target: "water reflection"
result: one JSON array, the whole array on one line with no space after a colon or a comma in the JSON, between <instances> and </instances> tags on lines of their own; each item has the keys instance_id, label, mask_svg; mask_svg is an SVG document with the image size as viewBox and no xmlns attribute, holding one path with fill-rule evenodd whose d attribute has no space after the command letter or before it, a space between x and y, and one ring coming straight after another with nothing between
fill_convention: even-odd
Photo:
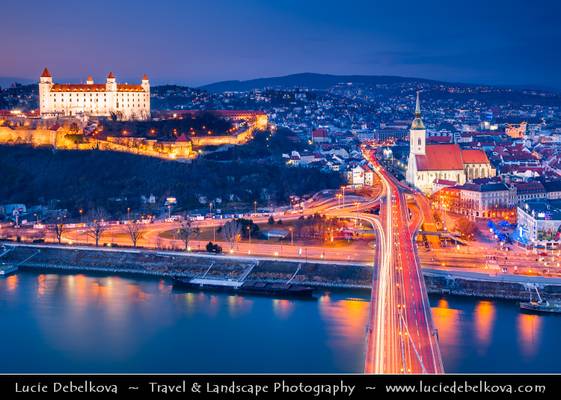
<instances>
[{"instance_id":1,"label":"water reflection","mask_svg":"<svg viewBox=\"0 0 561 400\"><path fill-rule=\"evenodd\" d=\"M18 276L16 275L11 275L5 278L6 283L6 287L8 291L12 292L16 290L18 285Z\"/></svg>"},{"instance_id":2,"label":"water reflection","mask_svg":"<svg viewBox=\"0 0 561 400\"><path fill-rule=\"evenodd\" d=\"M490 344L493 330L493 326L495 319L495 307L493 302L481 300L476 304L475 311L475 334L477 339L478 349L479 352L484 352Z\"/></svg>"},{"instance_id":3,"label":"water reflection","mask_svg":"<svg viewBox=\"0 0 561 400\"><path fill-rule=\"evenodd\" d=\"M245 297L214 293L176 291L166 280L132 279L94 275L46 274L21 272L0 280L0 341L10 344L0 349L0 371L35 372L124 372L358 372L362 371L369 304L368 298L335 292L323 295L316 301L287 300L264 297ZM437 326L446 372L560 372L557 333L561 328L561 318L521 314L516 303L478 300L454 297L443 298L432 296L433 318Z\"/></svg>"},{"instance_id":4,"label":"water reflection","mask_svg":"<svg viewBox=\"0 0 561 400\"><path fill-rule=\"evenodd\" d=\"M287 319L291 315L294 310L295 306L295 302L285 299L273 299L273 309L276 316L283 319Z\"/></svg>"},{"instance_id":5,"label":"water reflection","mask_svg":"<svg viewBox=\"0 0 561 400\"><path fill-rule=\"evenodd\" d=\"M451 308L447 300L443 298L438 301L437 306L432 308L433 321L438 331L440 342L444 342L450 345L458 345L460 342L460 334L459 325L461 313L461 310Z\"/></svg>"},{"instance_id":6,"label":"water reflection","mask_svg":"<svg viewBox=\"0 0 561 400\"><path fill-rule=\"evenodd\" d=\"M236 317L246 313L250 312L253 302L252 298L247 298L235 295L229 295L227 300L229 315Z\"/></svg>"},{"instance_id":7,"label":"water reflection","mask_svg":"<svg viewBox=\"0 0 561 400\"><path fill-rule=\"evenodd\" d=\"M344 345L353 343L364 342L366 325L368 317L369 301L361 298L343 299L332 299L328 293L319 298L318 303L321 317L329 323L332 341L333 345Z\"/></svg>"},{"instance_id":8,"label":"water reflection","mask_svg":"<svg viewBox=\"0 0 561 400\"><path fill-rule=\"evenodd\" d=\"M539 344L543 316L524 313L520 313L517 320L519 342L523 354L527 357L533 357L537 352Z\"/></svg>"}]
</instances>

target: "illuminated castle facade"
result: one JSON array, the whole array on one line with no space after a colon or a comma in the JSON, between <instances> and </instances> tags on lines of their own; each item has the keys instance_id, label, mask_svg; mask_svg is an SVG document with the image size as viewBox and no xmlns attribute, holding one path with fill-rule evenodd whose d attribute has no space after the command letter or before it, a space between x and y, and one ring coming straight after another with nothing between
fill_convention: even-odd
<instances>
[{"instance_id":1,"label":"illuminated castle facade","mask_svg":"<svg viewBox=\"0 0 561 400\"><path fill-rule=\"evenodd\" d=\"M62 84L54 83L52 76L46 67L41 74L39 85L39 93L40 113L42 118L63 117L108 117L120 120L146 120L150 118L150 82L145 74L140 85L128 84L118 84L113 73L109 73L105 83L99 84L94 83L92 76L88 77L85 84Z\"/></svg>"}]
</instances>

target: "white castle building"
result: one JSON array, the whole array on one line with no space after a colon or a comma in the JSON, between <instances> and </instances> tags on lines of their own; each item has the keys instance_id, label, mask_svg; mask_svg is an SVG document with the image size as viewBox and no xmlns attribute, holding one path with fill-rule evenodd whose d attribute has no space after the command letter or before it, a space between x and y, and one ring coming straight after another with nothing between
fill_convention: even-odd
<instances>
[{"instance_id":1,"label":"white castle building","mask_svg":"<svg viewBox=\"0 0 561 400\"><path fill-rule=\"evenodd\" d=\"M105 83L99 84L95 83L90 75L85 84L63 84L53 83L53 78L46 67L41 74L39 85L39 95L40 113L42 118L49 118L61 116L87 116L110 117L122 120L145 120L150 118L150 82L145 74L140 85L128 84L118 84L113 73L109 73Z\"/></svg>"},{"instance_id":2,"label":"white castle building","mask_svg":"<svg viewBox=\"0 0 561 400\"><path fill-rule=\"evenodd\" d=\"M420 99L417 91L415 115L410 131L410 150L406 174L406 181L420 190L428 194L433 192L435 181L444 180L462 185L467 181L479 178L488 178L496 175L496 170L492 167L486 154L483 150L461 149L458 144L426 144L426 129L421 118Z\"/></svg>"}]
</instances>

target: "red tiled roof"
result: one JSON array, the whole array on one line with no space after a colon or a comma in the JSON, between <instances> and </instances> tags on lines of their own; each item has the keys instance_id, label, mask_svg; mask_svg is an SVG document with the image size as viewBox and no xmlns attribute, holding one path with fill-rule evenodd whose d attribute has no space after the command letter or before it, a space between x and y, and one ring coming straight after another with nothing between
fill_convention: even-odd
<instances>
[{"instance_id":1,"label":"red tiled roof","mask_svg":"<svg viewBox=\"0 0 561 400\"><path fill-rule=\"evenodd\" d=\"M326 129L320 128L312 131L312 137L327 137L328 135L328 133Z\"/></svg>"},{"instance_id":2,"label":"red tiled roof","mask_svg":"<svg viewBox=\"0 0 561 400\"><path fill-rule=\"evenodd\" d=\"M118 84L117 87L117 91L137 92L141 92L144 91L144 90L141 85L123 84Z\"/></svg>"},{"instance_id":3,"label":"red tiled roof","mask_svg":"<svg viewBox=\"0 0 561 400\"><path fill-rule=\"evenodd\" d=\"M45 67L41 75L41 77L52 77L52 76L47 68Z\"/></svg>"},{"instance_id":4,"label":"red tiled roof","mask_svg":"<svg viewBox=\"0 0 561 400\"><path fill-rule=\"evenodd\" d=\"M462 157L464 164L489 164L489 160L485 152L481 150L462 150Z\"/></svg>"},{"instance_id":5,"label":"red tiled roof","mask_svg":"<svg viewBox=\"0 0 561 400\"><path fill-rule=\"evenodd\" d=\"M187 142L188 140L185 134L184 133L180 135L176 140L176 142Z\"/></svg>"},{"instance_id":6,"label":"red tiled roof","mask_svg":"<svg viewBox=\"0 0 561 400\"><path fill-rule=\"evenodd\" d=\"M522 194L538 193L542 193L545 192L545 188L541 182L521 182L515 184L517 191L517 193Z\"/></svg>"},{"instance_id":7,"label":"red tiled roof","mask_svg":"<svg viewBox=\"0 0 561 400\"><path fill-rule=\"evenodd\" d=\"M104 84L54 84L51 88L51 92L102 92L106 90L106 85Z\"/></svg>"},{"instance_id":8,"label":"red tiled roof","mask_svg":"<svg viewBox=\"0 0 561 400\"><path fill-rule=\"evenodd\" d=\"M441 144L439 145L427 145L426 148L425 155L416 155L417 170L422 171L434 171L457 170L464 170L464 165L462 159L462 153L458 144Z\"/></svg>"},{"instance_id":9,"label":"red tiled roof","mask_svg":"<svg viewBox=\"0 0 561 400\"><path fill-rule=\"evenodd\" d=\"M430 143L438 143L447 144L452 143L452 137L450 136L430 136L428 137L427 138L427 142Z\"/></svg>"},{"instance_id":10,"label":"red tiled roof","mask_svg":"<svg viewBox=\"0 0 561 400\"><path fill-rule=\"evenodd\" d=\"M108 76L106 77L109 79L114 79L115 77L113 73L114 72L109 72Z\"/></svg>"},{"instance_id":11,"label":"red tiled roof","mask_svg":"<svg viewBox=\"0 0 561 400\"><path fill-rule=\"evenodd\" d=\"M106 84L54 84L51 88L51 92L102 92L106 91ZM141 85L117 84L117 92L142 92L144 91Z\"/></svg>"}]
</instances>

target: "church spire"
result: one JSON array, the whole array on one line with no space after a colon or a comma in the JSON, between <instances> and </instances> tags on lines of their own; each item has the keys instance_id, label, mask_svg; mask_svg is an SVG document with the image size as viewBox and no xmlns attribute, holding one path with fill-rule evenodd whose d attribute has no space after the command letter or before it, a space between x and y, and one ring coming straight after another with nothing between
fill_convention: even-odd
<instances>
[{"instance_id":1,"label":"church spire","mask_svg":"<svg viewBox=\"0 0 561 400\"><path fill-rule=\"evenodd\" d=\"M413 121L412 122L411 129L418 130L424 130L425 128L424 124L421 118L420 97L420 91L417 91L415 113L415 117Z\"/></svg>"}]
</instances>

